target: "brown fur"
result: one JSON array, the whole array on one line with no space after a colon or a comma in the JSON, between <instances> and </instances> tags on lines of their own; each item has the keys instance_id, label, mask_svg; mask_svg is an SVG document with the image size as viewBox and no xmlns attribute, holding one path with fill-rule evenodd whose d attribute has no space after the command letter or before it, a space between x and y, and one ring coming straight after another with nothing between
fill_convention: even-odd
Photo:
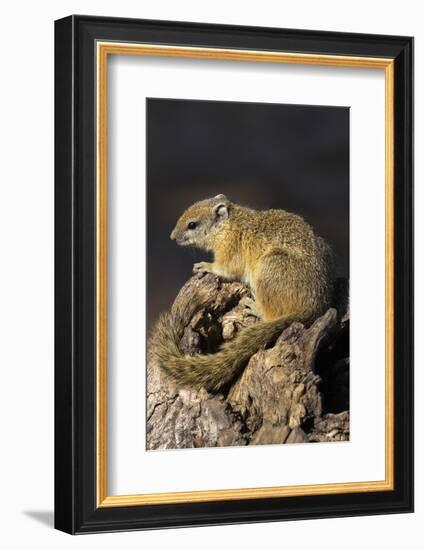
<instances>
[{"instance_id":1,"label":"brown fur","mask_svg":"<svg viewBox=\"0 0 424 550\"><path fill-rule=\"evenodd\" d=\"M331 249L300 216L281 210L256 211L231 203L223 194L194 204L181 215L170 237L183 246L194 246L214 253L214 263L201 262L193 267L195 272L209 272L228 279L241 280L250 286L255 299L255 307L263 321L243 330L234 340L224 344L216 354L191 357L182 355L178 347L183 330L190 320L188 312L168 313L160 318L156 328L154 349L163 367L179 384L200 387L215 391L228 382L237 374L250 356L276 336L293 321L310 322L324 312L330 304L331 274ZM189 229L189 223L196 225Z\"/></svg>"}]
</instances>

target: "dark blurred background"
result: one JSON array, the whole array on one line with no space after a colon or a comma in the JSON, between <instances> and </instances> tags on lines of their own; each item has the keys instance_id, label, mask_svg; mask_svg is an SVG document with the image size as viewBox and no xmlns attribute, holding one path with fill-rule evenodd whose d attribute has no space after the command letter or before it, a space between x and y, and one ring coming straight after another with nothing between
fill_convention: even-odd
<instances>
[{"instance_id":1,"label":"dark blurred background","mask_svg":"<svg viewBox=\"0 0 424 550\"><path fill-rule=\"evenodd\" d=\"M300 214L330 243L335 254L337 275L348 276L349 268L349 108L332 107L188 100L158 99L148 98L147 103L147 318L149 330L161 311L169 308L182 285L190 277L193 263L208 257L205 253L178 246L168 238L180 214L193 202L222 193L234 202L256 209L280 208Z\"/></svg>"}]
</instances>

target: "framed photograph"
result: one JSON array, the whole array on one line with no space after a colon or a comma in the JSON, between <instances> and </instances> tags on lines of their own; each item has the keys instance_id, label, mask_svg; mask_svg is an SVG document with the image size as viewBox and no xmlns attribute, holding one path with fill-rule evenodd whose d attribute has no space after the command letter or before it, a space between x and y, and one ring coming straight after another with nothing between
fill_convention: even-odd
<instances>
[{"instance_id":1,"label":"framed photograph","mask_svg":"<svg viewBox=\"0 0 424 550\"><path fill-rule=\"evenodd\" d=\"M403 37L76 16L55 22L55 527L72 534L111 531L406 512L413 511L413 195L413 38Z\"/></svg>"}]
</instances>

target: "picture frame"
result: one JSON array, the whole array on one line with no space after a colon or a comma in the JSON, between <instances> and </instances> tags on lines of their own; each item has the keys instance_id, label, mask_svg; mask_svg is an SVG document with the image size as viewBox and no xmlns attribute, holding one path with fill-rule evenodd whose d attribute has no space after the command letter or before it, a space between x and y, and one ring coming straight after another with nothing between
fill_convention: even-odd
<instances>
[{"instance_id":1,"label":"picture frame","mask_svg":"<svg viewBox=\"0 0 424 550\"><path fill-rule=\"evenodd\" d=\"M396 513L413 512L413 39L409 37L139 20L74 15L55 22L55 528L73 534L114 531ZM384 394L385 398L385 479L299 485L223 489L218 486L212 490L118 495L108 495L107 471L108 428L107 391L107 269L108 231L107 177L108 61L112 55L192 59L202 63L214 60L320 67L339 67L379 69L384 72L385 100L385 358Z\"/></svg>"}]
</instances>

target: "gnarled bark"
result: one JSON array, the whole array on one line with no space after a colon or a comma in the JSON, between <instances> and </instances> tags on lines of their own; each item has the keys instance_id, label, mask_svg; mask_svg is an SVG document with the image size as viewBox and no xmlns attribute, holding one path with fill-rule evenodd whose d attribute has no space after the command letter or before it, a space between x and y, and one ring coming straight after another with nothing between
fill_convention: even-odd
<instances>
[{"instance_id":1,"label":"gnarled bark","mask_svg":"<svg viewBox=\"0 0 424 550\"><path fill-rule=\"evenodd\" d=\"M275 341L252 355L241 375L220 393L210 394L205 390L177 387L175 383L161 368L155 356L151 340L148 358L147 391L147 449L161 449L312 442L349 440L349 342L347 300L347 284L339 279L335 285L335 305L308 327L296 322L281 333ZM182 288L174 302L173 309L191 303L195 312L181 339L180 348L184 354L214 353L223 341L232 339L244 327L258 321L245 306L246 299L251 298L249 290L243 283L223 281L211 274L193 276ZM194 303L197 296L203 296L201 305Z\"/></svg>"}]
</instances>

